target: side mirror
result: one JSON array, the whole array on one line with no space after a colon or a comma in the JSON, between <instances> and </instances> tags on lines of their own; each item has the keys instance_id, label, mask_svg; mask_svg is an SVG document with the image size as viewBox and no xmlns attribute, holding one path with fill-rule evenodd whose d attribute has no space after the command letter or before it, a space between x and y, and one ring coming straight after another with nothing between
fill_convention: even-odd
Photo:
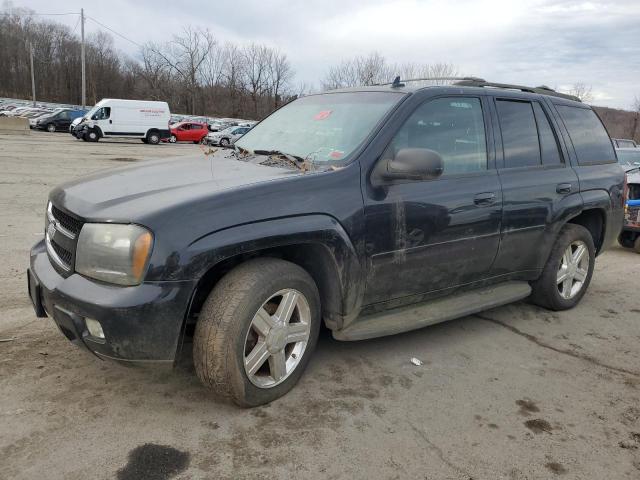
<instances>
[{"instance_id":1,"label":"side mirror","mask_svg":"<svg viewBox=\"0 0 640 480\"><path fill-rule=\"evenodd\" d=\"M442 157L436 152L432 150L421 148L406 148L398 151L393 159L381 159L374 169L371 180L374 186L378 186L395 183L399 181L418 181L431 180L440 177L444 170L444 163Z\"/></svg>"}]
</instances>

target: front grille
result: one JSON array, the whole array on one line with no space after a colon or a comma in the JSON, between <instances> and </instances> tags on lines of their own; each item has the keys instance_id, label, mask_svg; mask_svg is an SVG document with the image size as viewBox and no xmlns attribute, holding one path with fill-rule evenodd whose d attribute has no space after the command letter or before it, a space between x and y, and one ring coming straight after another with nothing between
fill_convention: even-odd
<instances>
[{"instance_id":1,"label":"front grille","mask_svg":"<svg viewBox=\"0 0 640 480\"><path fill-rule=\"evenodd\" d=\"M64 212L50 203L48 204L45 226L45 239L48 255L54 267L64 276L70 275L73 271L77 239L83 225L83 221L71 215Z\"/></svg>"},{"instance_id":2,"label":"front grille","mask_svg":"<svg viewBox=\"0 0 640 480\"><path fill-rule=\"evenodd\" d=\"M52 239L51 241L51 245L53 249L58 256L67 266L71 266L72 257L72 253L61 246Z\"/></svg>"},{"instance_id":3,"label":"front grille","mask_svg":"<svg viewBox=\"0 0 640 480\"><path fill-rule=\"evenodd\" d=\"M78 235L83 224L83 222L63 212L57 208L52 204L52 213L55 219L65 228L69 231L76 235Z\"/></svg>"}]
</instances>

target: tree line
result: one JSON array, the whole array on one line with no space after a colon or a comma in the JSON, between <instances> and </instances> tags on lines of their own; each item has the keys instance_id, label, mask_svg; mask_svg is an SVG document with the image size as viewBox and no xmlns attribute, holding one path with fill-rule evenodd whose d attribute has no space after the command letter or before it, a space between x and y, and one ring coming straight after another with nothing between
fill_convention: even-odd
<instances>
[{"instance_id":1,"label":"tree line","mask_svg":"<svg viewBox=\"0 0 640 480\"><path fill-rule=\"evenodd\" d=\"M111 35L101 31L87 35L85 42L87 104L93 105L102 98L134 98L167 101L174 112L202 115L215 115L231 117L261 118L292 98L294 94L294 71L286 54L276 48L254 43L242 46L231 43L220 43L208 29L187 27L164 43L147 42L139 47L139 61L129 57L116 49ZM81 104L81 42L79 36L70 27L51 21L35 20L26 9L12 9L0 17L0 96L14 98L31 98L31 78L29 50L33 49L37 100Z\"/></svg>"}]
</instances>

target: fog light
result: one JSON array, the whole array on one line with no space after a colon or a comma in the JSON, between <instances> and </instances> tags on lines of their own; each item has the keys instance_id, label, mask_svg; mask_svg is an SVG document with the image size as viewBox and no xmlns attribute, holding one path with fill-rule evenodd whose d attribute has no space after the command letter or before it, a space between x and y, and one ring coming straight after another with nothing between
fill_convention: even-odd
<instances>
[{"instance_id":1,"label":"fog light","mask_svg":"<svg viewBox=\"0 0 640 480\"><path fill-rule=\"evenodd\" d=\"M85 321L87 328L89 332L92 336L98 338L103 339L105 338L103 330L100 323L96 320L90 318L86 318Z\"/></svg>"}]
</instances>

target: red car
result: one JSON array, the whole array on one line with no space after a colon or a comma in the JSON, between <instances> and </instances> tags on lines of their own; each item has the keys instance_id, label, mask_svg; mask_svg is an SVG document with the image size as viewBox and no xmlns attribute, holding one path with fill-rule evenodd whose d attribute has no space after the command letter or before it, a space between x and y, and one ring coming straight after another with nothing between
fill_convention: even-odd
<instances>
[{"instance_id":1,"label":"red car","mask_svg":"<svg viewBox=\"0 0 640 480\"><path fill-rule=\"evenodd\" d=\"M178 141L191 141L194 143L200 143L205 138L209 131L206 123L190 122L180 122L170 127L170 136L168 140L169 142L174 143Z\"/></svg>"}]
</instances>

